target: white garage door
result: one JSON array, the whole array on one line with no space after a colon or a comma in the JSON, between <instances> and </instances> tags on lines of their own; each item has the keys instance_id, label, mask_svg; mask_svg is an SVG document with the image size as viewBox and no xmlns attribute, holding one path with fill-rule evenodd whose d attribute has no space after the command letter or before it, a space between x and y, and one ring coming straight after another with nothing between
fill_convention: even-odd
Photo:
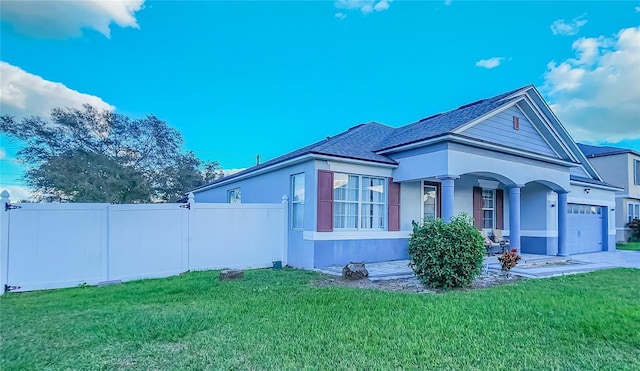
<instances>
[{"instance_id":1,"label":"white garage door","mask_svg":"<svg viewBox=\"0 0 640 371\"><path fill-rule=\"evenodd\" d=\"M602 207L594 205L572 204L568 204L567 227L567 249L569 254L573 254L602 251L603 245L603 230Z\"/></svg>"}]
</instances>

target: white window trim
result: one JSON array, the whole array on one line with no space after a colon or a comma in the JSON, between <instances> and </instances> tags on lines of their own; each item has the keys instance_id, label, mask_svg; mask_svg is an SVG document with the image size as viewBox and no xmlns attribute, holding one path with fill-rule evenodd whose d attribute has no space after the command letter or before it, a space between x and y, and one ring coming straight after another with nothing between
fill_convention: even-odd
<instances>
[{"instance_id":1,"label":"white window trim","mask_svg":"<svg viewBox=\"0 0 640 371\"><path fill-rule=\"evenodd\" d=\"M302 201L296 201L295 196L295 178L299 176L303 176L303 181L306 183L305 173L297 173L290 176L291 182L291 210L290 214L291 222L290 220L292 230L304 230L304 206L305 202L304 198L306 198L306 189ZM293 210L295 204L302 204L302 226L298 227L294 226L294 214Z\"/></svg>"},{"instance_id":2,"label":"white window trim","mask_svg":"<svg viewBox=\"0 0 640 371\"><path fill-rule=\"evenodd\" d=\"M481 199L482 205L483 219L482 224L483 222L483 230L486 231L491 231L491 230L496 228L496 191L497 190L493 189L482 188L482 201ZM492 194L493 207L491 208L485 208L484 205L484 193L485 191L493 193ZM493 211L492 212L492 224L491 228L485 228L484 212L489 210Z\"/></svg>"},{"instance_id":3,"label":"white window trim","mask_svg":"<svg viewBox=\"0 0 640 371\"><path fill-rule=\"evenodd\" d=\"M355 203L357 204L356 224L356 228L340 228L335 226L335 205L333 209L334 230L341 231L386 231L388 228L388 204L387 206L388 198L388 193L387 178L375 175L344 173L335 172L334 174L339 174L358 177L358 201L353 201L333 200L334 204L339 203L344 203L348 204ZM383 180L383 203L369 202L362 202L362 195L363 187L362 180L363 177L375 178ZM362 205L366 205L383 205L383 224L382 228L362 228Z\"/></svg>"}]
</instances>

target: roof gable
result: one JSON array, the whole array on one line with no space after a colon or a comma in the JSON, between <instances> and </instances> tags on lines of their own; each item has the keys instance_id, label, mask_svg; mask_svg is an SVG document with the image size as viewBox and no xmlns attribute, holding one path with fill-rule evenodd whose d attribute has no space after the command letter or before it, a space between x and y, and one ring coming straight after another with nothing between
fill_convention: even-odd
<instances>
[{"instance_id":1,"label":"roof gable","mask_svg":"<svg viewBox=\"0 0 640 371\"><path fill-rule=\"evenodd\" d=\"M538 154L554 158L560 158L560 157L536 127L523 112L518 105L514 104L483 120L468 127L462 127L454 133L501 146L505 146Z\"/></svg>"}]
</instances>

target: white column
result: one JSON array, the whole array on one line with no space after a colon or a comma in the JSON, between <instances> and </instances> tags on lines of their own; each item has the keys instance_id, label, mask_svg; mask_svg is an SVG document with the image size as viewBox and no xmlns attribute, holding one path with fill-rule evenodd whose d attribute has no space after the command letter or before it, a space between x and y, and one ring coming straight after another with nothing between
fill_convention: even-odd
<instances>
[{"instance_id":1,"label":"white column","mask_svg":"<svg viewBox=\"0 0 640 371\"><path fill-rule=\"evenodd\" d=\"M558 196L558 252L557 256L569 256L567 249L567 192L561 191L562 192L557 192Z\"/></svg>"},{"instance_id":2,"label":"white column","mask_svg":"<svg viewBox=\"0 0 640 371\"><path fill-rule=\"evenodd\" d=\"M510 246L512 248L516 248L519 254L521 251L521 245L520 222L521 209L520 204L520 192L523 185L515 185L509 189L509 214Z\"/></svg>"},{"instance_id":3,"label":"white column","mask_svg":"<svg viewBox=\"0 0 640 371\"><path fill-rule=\"evenodd\" d=\"M442 180L441 184L442 198L441 213L443 222L449 222L454 215L454 202L455 180L460 176L452 175L445 175L437 177L437 178Z\"/></svg>"}]
</instances>

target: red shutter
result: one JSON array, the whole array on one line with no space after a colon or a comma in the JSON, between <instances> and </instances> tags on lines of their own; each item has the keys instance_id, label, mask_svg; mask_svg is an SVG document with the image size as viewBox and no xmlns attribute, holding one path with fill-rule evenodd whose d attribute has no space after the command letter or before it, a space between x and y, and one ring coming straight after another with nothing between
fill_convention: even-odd
<instances>
[{"instance_id":1,"label":"red shutter","mask_svg":"<svg viewBox=\"0 0 640 371\"><path fill-rule=\"evenodd\" d=\"M318 170L317 208L317 232L329 232L333 231L333 172L322 170Z\"/></svg>"},{"instance_id":2,"label":"red shutter","mask_svg":"<svg viewBox=\"0 0 640 371\"><path fill-rule=\"evenodd\" d=\"M388 231L400 231L400 190L401 184L393 182L393 178L388 178Z\"/></svg>"},{"instance_id":3,"label":"red shutter","mask_svg":"<svg viewBox=\"0 0 640 371\"><path fill-rule=\"evenodd\" d=\"M478 187L473 187L473 212L474 226L479 229L482 229L483 225L482 197L482 188Z\"/></svg>"},{"instance_id":4,"label":"red shutter","mask_svg":"<svg viewBox=\"0 0 640 371\"><path fill-rule=\"evenodd\" d=\"M496 207L496 229L500 229L500 230L504 229L504 191L500 189L495 190L495 195L496 201L495 199Z\"/></svg>"}]
</instances>

